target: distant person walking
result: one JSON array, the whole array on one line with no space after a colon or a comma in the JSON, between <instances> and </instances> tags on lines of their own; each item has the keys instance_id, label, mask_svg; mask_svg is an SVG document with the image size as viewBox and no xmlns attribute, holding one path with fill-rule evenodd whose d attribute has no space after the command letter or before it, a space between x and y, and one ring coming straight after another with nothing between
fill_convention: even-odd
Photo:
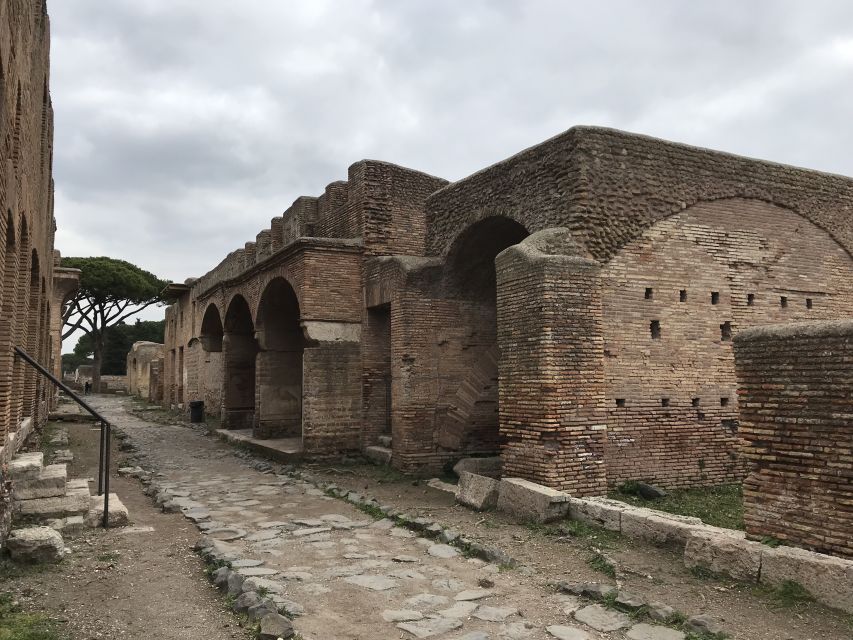
<instances>
[{"instance_id":1,"label":"distant person walking","mask_svg":"<svg viewBox=\"0 0 853 640\"><path fill-rule=\"evenodd\" d=\"M86 380L84 384L84 395L89 395L91 390L92 385L90 381Z\"/></svg>"}]
</instances>

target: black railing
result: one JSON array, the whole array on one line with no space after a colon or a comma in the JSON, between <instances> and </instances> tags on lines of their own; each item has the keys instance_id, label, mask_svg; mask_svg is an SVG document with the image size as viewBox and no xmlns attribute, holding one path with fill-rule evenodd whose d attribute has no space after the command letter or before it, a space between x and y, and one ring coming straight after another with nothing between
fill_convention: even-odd
<instances>
[{"instance_id":1,"label":"black railing","mask_svg":"<svg viewBox=\"0 0 853 640\"><path fill-rule=\"evenodd\" d=\"M21 358L70 397L80 406L95 418L100 424L100 442L98 488L98 496L104 496L102 527L108 528L109 516L109 503L110 477L109 473L110 459L111 425L107 420L67 386L19 347L15 346L13 349L16 356Z\"/></svg>"}]
</instances>

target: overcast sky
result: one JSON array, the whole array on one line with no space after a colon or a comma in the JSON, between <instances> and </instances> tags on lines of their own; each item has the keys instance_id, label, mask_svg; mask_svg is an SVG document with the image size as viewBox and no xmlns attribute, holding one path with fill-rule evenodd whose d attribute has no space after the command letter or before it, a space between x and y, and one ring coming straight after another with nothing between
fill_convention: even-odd
<instances>
[{"instance_id":1,"label":"overcast sky","mask_svg":"<svg viewBox=\"0 0 853 640\"><path fill-rule=\"evenodd\" d=\"M320 195L328 182L346 178L347 166L363 158L386 160L455 180L577 124L604 125L689 143L853 176L853 2L627 0L590 2L530 0L52 0L52 94L56 117L55 157L57 245L64 255L107 255L124 258L174 281L201 275L264 228L299 195Z\"/></svg>"}]
</instances>

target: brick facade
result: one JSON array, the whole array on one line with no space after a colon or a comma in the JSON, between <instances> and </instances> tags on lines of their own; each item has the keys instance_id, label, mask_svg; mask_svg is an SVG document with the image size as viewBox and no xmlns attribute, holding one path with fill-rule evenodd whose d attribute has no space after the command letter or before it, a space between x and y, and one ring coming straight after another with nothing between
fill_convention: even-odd
<instances>
[{"instance_id":1,"label":"brick facade","mask_svg":"<svg viewBox=\"0 0 853 640\"><path fill-rule=\"evenodd\" d=\"M793 545L853 559L853 396L850 391L853 374L853 320L777 325L747 330L736 337L734 348L740 399L741 434L748 474L744 482L744 517L748 536L755 539L773 537Z\"/></svg>"},{"instance_id":2,"label":"brick facade","mask_svg":"<svg viewBox=\"0 0 853 640\"><path fill-rule=\"evenodd\" d=\"M383 162L361 161L350 167L347 180L331 183L320 197L301 197L263 232L198 280L189 281L167 313L164 399L175 406L199 397L231 427L253 428L257 437L300 437L307 455L330 456L378 444L380 436L392 436L393 466L408 471L433 471L465 455L503 454L506 472L581 494L596 494L627 479L649 479L669 487L719 483L742 478L732 338L745 328L779 321L843 318L851 304L853 180L605 129L578 127L455 183ZM241 321L228 327L239 305Z\"/></svg>"},{"instance_id":3,"label":"brick facade","mask_svg":"<svg viewBox=\"0 0 853 640\"><path fill-rule=\"evenodd\" d=\"M58 269L59 257L54 251L54 234L52 162L53 144L53 112L49 90L49 66L50 30L44 0L8 0L0 4L0 189L0 495L4 492L2 470L31 430L44 424L54 392L31 367L13 356L12 346L20 346L51 371L59 370L60 306L77 286L78 272ZM54 271L63 283L54 288ZM5 531L0 530L0 543L5 538Z\"/></svg>"}]
</instances>

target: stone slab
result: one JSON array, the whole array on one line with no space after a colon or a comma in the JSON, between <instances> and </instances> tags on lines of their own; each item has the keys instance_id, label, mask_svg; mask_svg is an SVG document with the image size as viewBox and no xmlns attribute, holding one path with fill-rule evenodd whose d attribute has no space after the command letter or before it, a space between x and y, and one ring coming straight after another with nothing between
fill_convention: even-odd
<instances>
[{"instance_id":1,"label":"stone slab","mask_svg":"<svg viewBox=\"0 0 853 640\"><path fill-rule=\"evenodd\" d=\"M460 479L456 495L457 502L476 510L486 510L496 508L498 501L500 482L496 479L464 471L459 472Z\"/></svg>"},{"instance_id":2,"label":"stone slab","mask_svg":"<svg viewBox=\"0 0 853 640\"><path fill-rule=\"evenodd\" d=\"M57 562L62 559L65 549L61 535L51 527L42 526L13 530L7 539L5 545L12 559L17 562L34 563Z\"/></svg>"},{"instance_id":3,"label":"stone slab","mask_svg":"<svg viewBox=\"0 0 853 640\"><path fill-rule=\"evenodd\" d=\"M609 609L602 605L598 604L593 604L575 611L574 614L575 619L598 631L606 632L615 631L630 626L633 621L629 616L619 611Z\"/></svg>"},{"instance_id":4,"label":"stone slab","mask_svg":"<svg viewBox=\"0 0 853 640\"><path fill-rule=\"evenodd\" d=\"M546 627L546 630L549 634L558 640L593 640L593 637L586 631L577 627L573 627L561 625L554 625Z\"/></svg>"},{"instance_id":5,"label":"stone slab","mask_svg":"<svg viewBox=\"0 0 853 640\"><path fill-rule=\"evenodd\" d=\"M548 522L561 519L568 515L570 504L570 498L568 494L521 478L504 478L500 480L497 508L512 515L522 521Z\"/></svg>"},{"instance_id":6,"label":"stone slab","mask_svg":"<svg viewBox=\"0 0 853 640\"><path fill-rule=\"evenodd\" d=\"M109 511L107 520L109 528L122 527L126 526L130 523L129 512L125 505L122 503L117 494L110 493L108 507ZM102 526L104 510L104 501L103 496L89 496L89 508L85 518L86 525L90 527L97 527Z\"/></svg>"},{"instance_id":7,"label":"stone slab","mask_svg":"<svg viewBox=\"0 0 853 640\"><path fill-rule=\"evenodd\" d=\"M621 534L631 538L645 540L657 545L666 546L684 547L693 531L706 527L698 518L668 514L655 510L637 507L628 507L621 513Z\"/></svg>"},{"instance_id":8,"label":"stone slab","mask_svg":"<svg viewBox=\"0 0 853 640\"><path fill-rule=\"evenodd\" d=\"M15 500L28 500L32 499L64 496L66 492L67 468L65 464L56 464L43 467L37 476L13 480L13 496Z\"/></svg>"},{"instance_id":9,"label":"stone slab","mask_svg":"<svg viewBox=\"0 0 853 640\"><path fill-rule=\"evenodd\" d=\"M740 580L758 582L761 569L763 551L768 548L760 543L746 540L744 532L708 527L710 528L692 531L687 541L684 552L684 563L687 568L701 567L719 574L724 574Z\"/></svg>"},{"instance_id":10,"label":"stone slab","mask_svg":"<svg viewBox=\"0 0 853 640\"><path fill-rule=\"evenodd\" d=\"M44 456L43 452L18 453L7 465L7 471L11 481L37 478L42 469L44 464Z\"/></svg>"},{"instance_id":11,"label":"stone slab","mask_svg":"<svg viewBox=\"0 0 853 640\"><path fill-rule=\"evenodd\" d=\"M626 633L626 638L633 640L684 640L686 636L685 633L671 628L643 623L639 623L630 628Z\"/></svg>"},{"instance_id":12,"label":"stone slab","mask_svg":"<svg viewBox=\"0 0 853 640\"><path fill-rule=\"evenodd\" d=\"M605 498L570 498L569 516L572 520L576 520L603 527L613 531L621 531L621 514L627 507L625 503Z\"/></svg>"},{"instance_id":13,"label":"stone slab","mask_svg":"<svg viewBox=\"0 0 853 640\"><path fill-rule=\"evenodd\" d=\"M853 614L853 560L849 560L792 547L782 547L774 548L766 547L762 554L761 582L773 586L778 586L787 581L794 581L800 584L822 603L849 613Z\"/></svg>"},{"instance_id":14,"label":"stone slab","mask_svg":"<svg viewBox=\"0 0 853 640\"><path fill-rule=\"evenodd\" d=\"M89 495L87 490L85 495L78 492L69 492L64 496L15 501L14 506L14 512L21 516L45 519L50 518L62 518L70 516L85 516L89 509Z\"/></svg>"}]
</instances>

